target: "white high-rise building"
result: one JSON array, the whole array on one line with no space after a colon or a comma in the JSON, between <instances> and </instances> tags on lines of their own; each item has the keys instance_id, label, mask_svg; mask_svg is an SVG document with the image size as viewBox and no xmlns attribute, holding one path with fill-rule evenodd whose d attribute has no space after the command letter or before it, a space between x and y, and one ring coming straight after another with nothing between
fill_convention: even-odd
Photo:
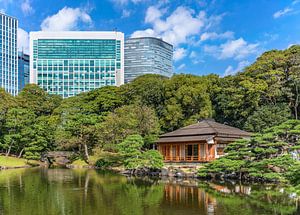
<instances>
[{"instance_id":1,"label":"white high-rise building","mask_svg":"<svg viewBox=\"0 0 300 215\"><path fill-rule=\"evenodd\" d=\"M18 60L17 43L17 39L18 19L8 16L4 14L0 13L0 87L5 89L5 90L13 95L17 95L18 91Z\"/></svg>"},{"instance_id":2,"label":"white high-rise building","mask_svg":"<svg viewBox=\"0 0 300 215\"><path fill-rule=\"evenodd\" d=\"M124 84L124 34L120 32L103 32L68 31L64 32L30 32L30 83L35 83L51 94L55 94L60 95L65 98L76 95L79 93L89 91L104 86L119 86Z\"/></svg>"}]
</instances>

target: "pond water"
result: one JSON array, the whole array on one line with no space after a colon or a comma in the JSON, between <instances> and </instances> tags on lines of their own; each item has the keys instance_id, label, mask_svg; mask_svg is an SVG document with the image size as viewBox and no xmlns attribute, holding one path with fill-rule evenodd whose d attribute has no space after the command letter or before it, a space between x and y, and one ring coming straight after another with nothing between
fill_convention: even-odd
<instances>
[{"instance_id":1,"label":"pond water","mask_svg":"<svg viewBox=\"0 0 300 215\"><path fill-rule=\"evenodd\" d=\"M290 214L300 214L300 210L297 208L298 202L293 193L289 192L282 188L273 186L249 186L237 184L225 184L206 182L202 182L195 180L177 180L168 178L164 179L136 178L129 178L108 172L89 170L47 169L36 168L34 169L21 169L0 171L0 214L20 214L24 215L47 214L51 215L78 214L85 214L90 215L99 214L108 215L112 214L119 215L133 215L137 214L162 215L195 215L217 215Z\"/></svg>"}]
</instances>

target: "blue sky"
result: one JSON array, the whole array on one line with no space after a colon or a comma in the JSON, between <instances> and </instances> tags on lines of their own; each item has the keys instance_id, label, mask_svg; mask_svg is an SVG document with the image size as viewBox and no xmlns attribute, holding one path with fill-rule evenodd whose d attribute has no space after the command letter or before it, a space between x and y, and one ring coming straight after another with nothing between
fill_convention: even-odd
<instances>
[{"instance_id":1,"label":"blue sky","mask_svg":"<svg viewBox=\"0 0 300 215\"><path fill-rule=\"evenodd\" d=\"M179 73L190 73L200 75L211 73L216 73L222 76L235 73L253 62L262 52L272 49L284 49L293 44L300 44L300 0L176 0L163 0L159 1L149 0L91 0L87 1L75 0L0 0L0 11L19 19L19 47L28 50L28 32L42 30L47 31L70 30L118 30L124 32L126 37L139 36L153 36L160 37L174 45L174 72Z\"/></svg>"}]
</instances>

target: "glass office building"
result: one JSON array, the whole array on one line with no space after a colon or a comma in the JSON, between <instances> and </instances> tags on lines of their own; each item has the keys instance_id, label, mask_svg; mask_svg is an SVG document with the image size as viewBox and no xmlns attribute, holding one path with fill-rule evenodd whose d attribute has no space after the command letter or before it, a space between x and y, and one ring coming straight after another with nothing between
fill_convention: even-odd
<instances>
[{"instance_id":1,"label":"glass office building","mask_svg":"<svg viewBox=\"0 0 300 215\"><path fill-rule=\"evenodd\" d=\"M18 52L18 82L19 92L24 88L26 84L29 84L29 80L30 76L29 71L29 55L28 55L23 52Z\"/></svg>"},{"instance_id":2,"label":"glass office building","mask_svg":"<svg viewBox=\"0 0 300 215\"><path fill-rule=\"evenodd\" d=\"M104 86L119 86L124 83L124 34L120 32L68 32L30 32L30 83L36 83L51 94L55 94L60 95L64 98L72 96Z\"/></svg>"},{"instance_id":3,"label":"glass office building","mask_svg":"<svg viewBox=\"0 0 300 215\"><path fill-rule=\"evenodd\" d=\"M17 37L18 19L0 13L0 87L4 88L5 90L13 95L17 95L18 91L18 62L17 41Z\"/></svg>"},{"instance_id":4,"label":"glass office building","mask_svg":"<svg viewBox=\"0 0 300 215\"><path fill-rule=\"evenodd\" d=\"M138 76L146 74L157 74L169 77L173 75L172 63L173 53L173 46L170 44L160 39L151 37L144 37L142 38L134 38L126 39L125 44L125 83L129 83Z\"/></svg>"}]
</instances>

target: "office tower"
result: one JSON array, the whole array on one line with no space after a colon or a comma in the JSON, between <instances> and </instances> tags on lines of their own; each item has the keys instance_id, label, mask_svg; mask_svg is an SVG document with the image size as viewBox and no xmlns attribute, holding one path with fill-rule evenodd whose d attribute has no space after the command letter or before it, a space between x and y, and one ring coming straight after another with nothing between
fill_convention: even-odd
<instances>
[{"instance_id":1,"label":"office tower","mask_svg":"<svg viewBox=\"0 0 300 215\"><path fill-rule=\"evenodd\" d=\"M29 83L29 76L30 78L29 71L29 55L28 55L23 52L18 52L18 82L19 92L23 89L25 85Z\"/></svg>"},{"instance_id":2,"label":"office tower","mask_svg":"<svg viewBox=\"0 0 300 215\"><path fill-rule=\"evenodd\" d=\"M18 19L8 16L4 14L0 13L0 87L5 89L5 90L13 95L17 95L18 91L18 63L17 42L17 37Z\"/></svg>"},{"instance_id":3,"label":"office tower","mask_svg":"<svg viewBox=\"0 0 300 215\"><path fill-rule=\"evenodd\" d=\"M90 32L71 31L67 32L30 32L30 83L35 83L51 94L55 94L60 95L64 98L72 96L104 86L121 86L124 82L124 34L120 32Z\"/></svg>"},{"instance_id":4,"label":"office tower","mask_svg":"<svg viewBox=\"0 0 300 215\"><path fill-rule=\"evenodd\" d=\"M144 37L140 38L131 38L125 40L125 83L129 83L138 76L146 74L157 74L169 77L173 75L172 63L173 53L173 46L170 44L160 39L151 37Z\"/></svg>"}]
</instances>

